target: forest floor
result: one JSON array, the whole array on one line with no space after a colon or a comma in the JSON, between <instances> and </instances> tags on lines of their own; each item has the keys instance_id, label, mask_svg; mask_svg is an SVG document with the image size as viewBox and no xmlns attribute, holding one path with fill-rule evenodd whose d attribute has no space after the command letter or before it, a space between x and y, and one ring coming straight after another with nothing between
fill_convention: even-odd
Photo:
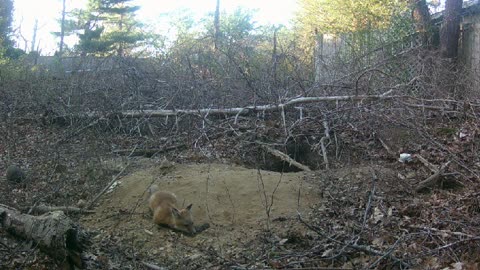
<instances>
[{"instance_id":1,"label":"forest floor","mask_svg":"<svg viewBox=\"0 0 480 270\"><path fill-rule=\"evenodd\" d=\"M91 245L84 255L87 269L160 269L254 269L476 269L480 266L480 186L477 178L455 173L456 167L437 185L424 192L415 191L418 184L433 173L417 159L404 164L388 156L380 143L374 139L360 137L359 132L345 133L360 151L354 152L352 146L345 156L359 158L334 164L333 168L303 172L277 172L259 169L241 165L238 161L221 158L199 160L192 149L155 157L117 157L108 155L110 146L106 142L126 143L123 137L102 138L88 132L65 143L57 144L64 137L60 127L45 127L34 124L15 125L15 136L23 139L16 141L15 149L19 156L13 158L28 171L28 180L23 183L8 183L0 185L0 203L26 211L38 203L73 206L92 199L116 175L123 172L111 188L95 205L93 214L72 214L71 218L91 233ZM193 214L196 224L208 223L210 227L192 237L153 224L146 202L148 187L154 183L178 196L180 206L193 203ZM36 249L35 243L18 240L0 229L0 269L55 269L56 265L50 258ZM475 127L472 123L461 123L456 128L468 135L468 144L449 133L442 142L462 157L457 164L467 164L475 173L478 167L467 158L475 155L477 132L466 132L462 126ZM417 151L437 166L452 157L443 151ZM216 141L217 151L234 149L238 140L221 138ZM390 144L402 144L389 128ZM6 153L7 137L3 137L1 153ZM5 170L7 164L2 162L0 170Z\"/></svg>"}]
</instances>

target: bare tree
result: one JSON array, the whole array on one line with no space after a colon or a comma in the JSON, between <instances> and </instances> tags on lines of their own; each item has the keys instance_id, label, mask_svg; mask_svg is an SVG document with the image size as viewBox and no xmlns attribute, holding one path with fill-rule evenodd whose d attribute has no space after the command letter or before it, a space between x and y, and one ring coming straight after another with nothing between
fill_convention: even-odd
<instances>
[{"instance_id":1,"label":"bare tree","mask_svg":"<svg viewBox=\"0 0 480 270\"><path fill-rule=\"evenodd\" d=\"M38 19L35 19L35 22L33 30L33 34L31 44L31 50L32 52L36 50L36 43L38 28L39 30L38 23Z\"/></svg>"},{"instance_id":2,"label":"bare tree","mask_svg":"<svg viewBox=\"0 0 480 270\"><path fill-rule=\"evenodd\" d=\"M59 55L62 55L63 53L64 42L65 30L65 26L66 8L66 0L62 0L62 12L61 25L60 38L59 51Z\"/></svg>"},{"instance_id":3,"label":"bare tree","mask_svg":"<svg viewBox=\"0 0 480 270\"><path fill-rule=\"evenodd\" d=\"M220 36L220 0L217 0L216 3L216 8L214 18L214 47L216 51L218 48L218 44Z\"/></svg>"}]
</instances>

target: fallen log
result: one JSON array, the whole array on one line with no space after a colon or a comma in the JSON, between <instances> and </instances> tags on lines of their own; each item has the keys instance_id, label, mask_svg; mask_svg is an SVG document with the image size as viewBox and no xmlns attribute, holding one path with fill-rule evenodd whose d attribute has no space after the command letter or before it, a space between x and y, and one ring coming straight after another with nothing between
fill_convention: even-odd
<instances>
[{"instance_id":1,"label":"fallen log","mask_svg":"<svg viewBox=\"0 0 480 270\"><path fill-rule=\"evenodd\" d=\"M81 258L81 254L86 248L89 243L89 239L88 234L72 221L61 211L50 212L40 216L35 216L23 214L17 210L4 205L0 205L0 229L16 237L27 240L32 240L42 251L50 256L66 269L74 269L74 267L83 268L83 263Z\"/></svg>"},{"instance_id":2,"label":"fallen log","mask_svg":"<svg viewBox=\"0 0 480 270\"><path fill-rule=\"evenodd\" d=\"M31 213L38 214L42 214L50 212L59 211L61 211L65 213L94 213L96 212L92 210L88 210L76 207L66 206L55 206L40 205L29 208L23 210L30 210Z\"/></svg>"},{"instance_id":3,"label":"fallen log","mask_svg":"<svg viewBox=\"0 0 480 270\"><path fill-rule=\"evenodd\" d=\"M231 108L214 108L192 109L187 109L169 110L165 109L151 110L129 110L106 114L103 112L90 112L80 115L60 116L66 118L118 118L116 117L125 118L161 117L187 115L232 115L237 117L240 115L248 115L253 113L262 112L281 111L287 108L294 107L300 104L306 104L324 102L353 101L376 100L384 100L402 97L391 95L394 90L390 90L380 95L362 95L340 96L303 97L294 98L283 103L277 104L270 104L255 106L251 106Z\"/></svg>"}]
</instances>

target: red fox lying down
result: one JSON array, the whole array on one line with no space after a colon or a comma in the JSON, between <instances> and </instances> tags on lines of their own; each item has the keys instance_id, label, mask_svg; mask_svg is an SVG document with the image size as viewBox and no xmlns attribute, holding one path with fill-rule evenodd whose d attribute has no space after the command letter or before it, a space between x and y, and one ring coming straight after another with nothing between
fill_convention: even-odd
<instances>
[{"instance_id":1,"label":"red fox lying down","mask_svg":"<svg viewBox=\"0 0 480 270\"><path fill-rule=\"evenodd\" d=\"M177 199L175 195L169 192L160 191L157 185L152 185L149 189L150 196L149 199L149 207L153 214L153 220L155 224L165 225L173 229L179 230L191 234L195 234L196 232L192 218L191 211L192 203L183 209L179 209L176 207Z\"/></svg>"}]
</instances>

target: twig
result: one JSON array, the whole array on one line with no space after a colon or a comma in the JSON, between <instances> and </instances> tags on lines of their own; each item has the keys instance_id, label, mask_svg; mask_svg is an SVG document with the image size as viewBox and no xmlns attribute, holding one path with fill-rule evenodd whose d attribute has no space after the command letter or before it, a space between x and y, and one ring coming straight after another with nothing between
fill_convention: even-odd
<instances>
[{"instance_id":1,"label":"twig","mask_svg":"<svg viewBox=\"0 0 480 270\"><path fill-rule=\"evenodd\" d=\"M365 226L367 221L368 214L370 211L371 207L372 199L375 193L376 189L377 176L376 175L374 171L373 174L372 189L370 192L367 204L365 210L363 220L362 229L362 231Z\"/></svg>"},{"instance_id":2,"label":"twig","mask_svg":"<svg viewBox=\"0 0 480 270\"><path fill-rule=\"evenodd\" d=\"M263 180L261 172L259 168L257 168L257 179L259 190L261 193L261 199L265 208L265 212L267 217L267 223L266 223L268 232L270 229L270 209L268 206L268 200L265 187L265 184Z\"/></svg>"},{"instance_id":3,"label":"twig","mask_svg":"<svg viewBox=\"0 0 480 270\"><path fill-rule=\"evenodd\" d=\"M453 232L449 230L443 230L429 227L421 226L417 226L411 225L410 228L436 232L449 234L457 236L461 236L471 238L478 238L478 236L467 234L460 232Z\"/></svg>"},{"instance_id":4,"label":"twig","mask_svg":"<svg viewBox=\"0 0 480 270\"><path fill-rule=\"evenodd\" d=\"M476 241L480 241L480 236L477 237L471 238L470 238L457 241L441 246L426 252L420 254L418 255L424 256L437 253L437 252L441 250L450 248L454 246L465 242Z\"/></svg>"},{"instance_id":5,"label":"twig","mask_svg":"<svg viewBox=\"0 0 480 270\"><path fill-rule=\"evenodd\" d=\"M208 218L212 224L214 224L210 210L208 202L209 195L209 186L211 179L211 165L212 164L208 163L207 178L205 184L206 184L205 197L205 206Z\"/></svg>"},{"instance_id":6,"label":"twig","mask_svg":"<svg viewBox=\"0 0 480 270\"><path fill-rule=\"evenodd\" d=\"M325 145L325 141L328 140L330 141L330 132L327 120L326 119L323 121L323 125L325 130L324 132L325 136L323 136L320 140L321 149L322 149L323 158L325 165L325 167L328 171L329 167L329 164L326 147Z\"/></svg>"},{"instance_id":7,"label":"twig","mask_svg":"<svg viewBox=\"0 0 480 270\"><path fill-rule=\"evenodd\" d=\"M480 239L480 237L474 237L476 238L471 238L457 241L449 244L447 244L443 246L438 247L431 251L433 253L440 250L449 248L453 246L464 242L473 241L479 241Z\"/></svg>"}]
</instances>

